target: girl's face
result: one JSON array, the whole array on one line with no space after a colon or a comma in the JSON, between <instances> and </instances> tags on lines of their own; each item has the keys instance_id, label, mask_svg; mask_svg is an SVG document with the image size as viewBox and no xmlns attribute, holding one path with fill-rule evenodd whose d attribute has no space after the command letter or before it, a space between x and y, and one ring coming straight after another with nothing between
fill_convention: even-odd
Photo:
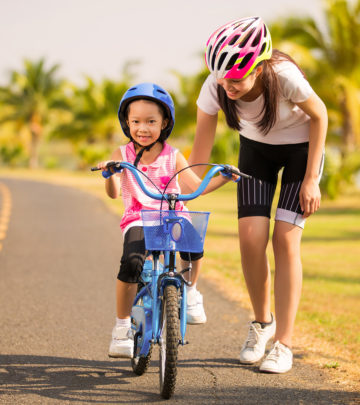
<instances>
[{"instance_id":1,"label":"girl's face","mask_svg":"<svg viewBox=\"0 0 360 405\"><path fill-rule=\"evenodd\" d=\"M144 147L150 145L159 139L162 129L166 128L168 120L164 118L160 107L154 102L147 100L137 100L132 102L129 106L127 121L132 138L139 144Z\"/></svg>"},{"instance_id":2,"label":"girl's face","mask_svg":"<svg viewBox=\"0 0 360 405\"><path fill-rule=\"evenodd\" d=\"M235 100L239 99L256 91L256 80L259 75L262 71L262 67L258 67L257 69L253 71L250 75L243 79L218 79L217 83L224 88L228 98Z\"/></svg>"}]
</instances>

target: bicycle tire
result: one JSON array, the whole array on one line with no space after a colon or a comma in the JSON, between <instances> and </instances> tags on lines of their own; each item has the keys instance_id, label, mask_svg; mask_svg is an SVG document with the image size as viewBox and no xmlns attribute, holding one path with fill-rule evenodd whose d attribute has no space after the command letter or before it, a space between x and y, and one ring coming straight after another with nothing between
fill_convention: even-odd
<instances>
[{"instance_id":1,"label":"bicycle tire","mask_svg":"<svg viewBox=\"0 0 360 405\"><path fill-rule=\"evenodd\" d=\"M150 345L148 353L146 356L141 356L139 355L140 349L137 344L136 339L138 338L135 333L134 340L134 350L133 357L131 360L131 365L133 370L136 375L140 376L144 374L147 370L150 364L152 351L152 345ZM145 284L140 282L139 281L137 291L138 293ZM137 302L138 306L141 302L141 299Z\"/></svg>"},{"instance_id":2,"label":"bicycle tire","mask_svg":"<svg viewBox=\"0 0 360 405\"><path fill-rule=\"evenodd\" d=\"M147 370L150 364L152 351L152 345L150 345L149 351L147 355L145 356L139 356L135 353L134 352L134 356L131 360L131 362L132 368L135 374L139 376L143 375Z\"/></svg>"},{"instance_id":3,"label":"bicycle tire","mask_svg":"<svg viewBox=\"0 0 360 405\"><path fill-rule=\"evenodd\" d=\"M175 388L177 372L177 363L179 340L179 310L178 291L176 287L172 285L167 285L164 290L163 305L161 321L161 328L162 332L160 337L161 341L160 348L160 368L159 372L160 382L160 394L165 399L169 399L174 392Z\"/></svg>"}]
</instances>

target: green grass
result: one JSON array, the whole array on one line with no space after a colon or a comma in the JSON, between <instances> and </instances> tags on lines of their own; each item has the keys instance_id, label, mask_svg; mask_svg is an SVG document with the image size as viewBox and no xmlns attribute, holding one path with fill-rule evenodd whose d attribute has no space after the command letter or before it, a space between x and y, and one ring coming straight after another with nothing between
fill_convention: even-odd
<instances>
[{"instance_id":1,"label":"green grass","mask_svg":"<svg viewBox=\"0 0 360 405\"><path fill-rule=\"evenodd\" d=\"M314 348L318 353L323 354L322 364L341 364L354 361L360 356L360 257L360 190L353 190L334 201L324 201L320 211L308 219L304 230L302 246L302 257L304 281L302 297L297 318L295 334L295 345L297 338ZM203 196L188 204L189 209L211 212L205 246L206 251L203 269L203 277L213 277L227 288L227 293L233 297L239 298L244 305L249 307L249 302L241 270L239 249L237 236L236 187L232 182L209 195ZM93 192L102 197L113 211L121 215L123 205L117 200L111 200L105 196L102 179L99 173L70 174L65 172L45 171L32 173L24 171L14 174L23 177L33 177L62 184L67 184ZM268 252L272 270L274 270L274 262L270 242ZM0 171L0 175L14 175L6 171Z\"/></svg>"}]
</instances>

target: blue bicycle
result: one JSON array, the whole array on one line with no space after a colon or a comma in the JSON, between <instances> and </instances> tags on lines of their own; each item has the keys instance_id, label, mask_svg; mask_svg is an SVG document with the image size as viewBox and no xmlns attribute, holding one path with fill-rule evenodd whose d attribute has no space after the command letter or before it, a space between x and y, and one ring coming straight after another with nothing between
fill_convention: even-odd
<instances>
[{"instance_id":1,"label":"blue bicycle","mask_svg":"<svg viewBox=\"0 0 360 405\"><path fill-rule=\"evenodd\" d=\"M178 346L186 344L185 336L187 323L186 314L187 299L186 294L186 285L190 284L184 276L185 272L191 274L191 260L188 268L178 271L176 264L176 253L180 251L185 252L202 252L208 222L209 212L175 211L176 201L187 201L195 199L203 192L213 176L221 171L229 175L234 173L243 177L251 177L234 170L229 165L213 165L204 178L198 189L190 194L165 194L165 192L157 194L147 189L141 176L148 177L133 165L127 162L113 162L112 166L115 171L130 170L144 193L151 198L158 200L167 201L168 210L145 210L141 213L144 227L145 245L149 255L145 262L138 286L138 292L133 305L131 316L132 328L134 332L134 353L131 361L133 370L138 376L145 373L150 363L152 349L154 345L159 344L160 360L160 393L163 398L168 399L173 395L175 389L177 370Z\"/></svg>"}]
</instances>

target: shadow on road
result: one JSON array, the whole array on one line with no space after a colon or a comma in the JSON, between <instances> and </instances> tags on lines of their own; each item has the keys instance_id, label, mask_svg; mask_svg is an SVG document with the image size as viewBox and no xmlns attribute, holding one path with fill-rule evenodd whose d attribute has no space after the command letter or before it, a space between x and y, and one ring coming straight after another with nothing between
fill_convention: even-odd
<instances>
[{"instance_id":1,"label":"shadow on road","mask_svg":"<svg viewBox=\"0 0 360 405\"><path fill-rule=\"evenodd\" d=\"M141 377L135 376L129 368L129 360L115 361L100 361L59 357L20 355L0 355L0 404L2 394L18 403L15 397L19 396L28 403L26 398L37 397L36 403L49 403L49 399L65 401L69 403L74 402L110 404L123 404L158 403L163 402L157 392L149 392L147 387L140 385L147 382ZM344 404L351 405L360 403L360 397L358 393L324 390L309 390L296 387L262 387L256 384L258 379L254 378L254 386L248 386L241 383L218 390L215 383L214 389L190 386L185 391L180 389L175 393L176 403L201 404L207 403L236 404L304 404ZM179 367L209 368L214 367L228 367L237 368L241 366L234 360L224 359L195 359L179 362ZM129 387L129 379L139 378L139 389L134 390ZM150 369L148 374L157 373L157 361Z\"/></svg>"},{"instance_id":2,"label":"shadow on road","mask_svg":"<svg viewBox=\"0 0 360 405\"><path fill-rule=\"evenodd\" d=\"M44 398L43 403L47 403L45 398L70 402L99 403L128 403L128 396L123 402L120 395L125 391L129 394L128 382L129 378L138 378L129 368L129 361L95 361L91 360L56 357L21 355L0 355L0 404L1 402L1 395L6 394L14 397L18 395L25 396L36 395ZM132 393L133 403L137 403L137 398L151 402L159 399L159 394L144 392L140 389Z\"/></svg>"}]
</instances>

